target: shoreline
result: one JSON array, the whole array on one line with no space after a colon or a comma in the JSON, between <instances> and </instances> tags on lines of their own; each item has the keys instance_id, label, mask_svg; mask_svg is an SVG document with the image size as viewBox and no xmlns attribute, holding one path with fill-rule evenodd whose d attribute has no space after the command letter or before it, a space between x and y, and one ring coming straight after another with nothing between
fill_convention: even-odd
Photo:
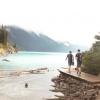
<instances>
[{"instance_id":1,"label":"shoreline","mask_svg":"<svg viewBox=\"0 0 100 100\"><path fill-rule=\"evenodd\" d=\"M24 69L23 70L21 69L17 70L19 69L0 69L0 78L8 77L17 76L28 74L44 74L50 70L46 67L40 67L42 68L29 69L31 70L27 69L28 70Z\"/></svg>"},{"instance_id":2,"label":"shoreline","mask_svg":"<svg viewBox=\"0 0 100 100\"><path fill-rule=\"evenodd\" d=\"M59 90L55 91L54 88L58 88L58 85L55 86L55 85L51 80L56 77L60 74L58 70L56 69L52 70L48 70L48 68L44 68L40 67L42 68L31 70L6 70L4 71L10 72L10 77L9 75L2 78L0 78L0 83L1 81L0 86L1 84L0 88L1 92L0 93L0 99L3 98L3 100L33 100L33 98L35 98L34 100L53 100L57 98L63 98L63 93L62 93L58 91L62 91L58 89ZM29 86L26 90L24 86L25 83L28 83L29 85ZM65 71L67 71L67 67L66 69L64 68ZM5 70L1 70L0 71L0 72L3 71ZM61 87L64 88L63 86ZM63 85L65 84L61 84ZM5 97L6 99L4 99ZM61 99L63 100L65 99ZM13 87L14 86L16 87ZM7 98L6 97L7 95Z\"/></svg>"},{"instance_id":3,"label":"shoreline","mask_svg":"<svg viewBox=\"0 0 100 100\"><path fill-rule=\"evenodd\" d=\"M0 78L0 99L5 100L34 100L32 99L37 100L46 100L48 98L52 98L50 97L54 98L55 93L54 93L50 91L49 90L53 87L50 85L54 85L53 84L51 80L54 76L58 75L58 71L56 69L54 70L49 70L48 72L48 70L44 68L40 70L42 71L39 72L40 69L37 70L39 71L36 70L32 73L30 73L30 70L26 71L27 70L21 71L20 75L16 75L16 73L12 74L11 75L10 77L6 76L2 78ZM29 87L27 89L24 87L25 83L28 83L29 85ZM8 69L7 71L9 72ZM19 72L18 70L17 72Z\"/></svg>"}]
</instances>

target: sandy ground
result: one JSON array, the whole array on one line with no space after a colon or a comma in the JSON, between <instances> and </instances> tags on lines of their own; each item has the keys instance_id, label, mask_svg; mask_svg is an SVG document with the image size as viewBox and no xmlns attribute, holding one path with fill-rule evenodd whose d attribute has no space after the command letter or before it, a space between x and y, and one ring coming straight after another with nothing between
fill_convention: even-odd
<instances>
[{"instance_id":1,"label":"sandy ground","mask_svg":"<svg viewBox=\"0 0 100 100\"><path fill-rule=\"evenodd\" d=\"M59 74L60 73L56 70L58 69L53 69L55 70L50 70L49 72L47 71L43 74L31 74L27 73L29 74L23 73L19 75L21 76L14 75L10 75L10 77L5 75L4 74L4 78L0 78L0 100L46 100L48 98L55 98L56 93L54 92L49 91L49 90L54 89L51 85L55 85L51 82L51 79ZM29 84L28 88L25 88L25 83L28 83ZM100 99L100 95L99 95L97 100L99 100ZM61 95L61 93L58 93L56 94ZM65 69L66 71L68 70L66 69ZM19 71L18 72L19 74Z\"/></svg>"},{"instance_id":2,"label":"sandy ground","mask_svg":"<svg viewBox=\"0 0 100 100\"><path fill-rule=\"evenodd\" d=\"M51 85L53 85L53 83L51 81L52 78L58 74L58 71L56 70L50 70L52 71L47 72L44 74L23 74L19 76L15 76L0 78L0 100L46 100L46 98L53 98L55 94L56 93L54 93L48 90L52 89ZM26 89L25 86L26 81L29 85L28 89L27 87Z\"/></svg>"}]
</instances>

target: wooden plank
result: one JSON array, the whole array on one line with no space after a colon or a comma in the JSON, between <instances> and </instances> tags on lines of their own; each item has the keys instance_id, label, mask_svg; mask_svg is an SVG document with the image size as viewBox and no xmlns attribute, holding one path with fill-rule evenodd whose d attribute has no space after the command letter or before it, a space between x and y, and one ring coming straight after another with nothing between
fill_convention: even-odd
<instances>
[{"instance_id":1,"label":"wooden plank","mask_svg":"<svg viewBox=\"0 0 100 100\"><path fill-rule=\"evenodd\" d=\"M100 82L100 77L93 75L85 73L83 73L82 71L81 76L78 76L76 71L71 71L73 72L69 73L68 72L64 70L58 69L59 72L67 76L69 76L75 78L75 79L84 81L90 83L95 84L99 84Z\"/></svg>"},{"instance_id":2,"label":"wooden plank","mask_svg":"<svg viewBox=\"0 0 100 100\"><path fill-rule=\"evenodd\" d=\"M100 100L100 94L99 94L96 99L96 100Z\"/></svg>"}]
</instances>

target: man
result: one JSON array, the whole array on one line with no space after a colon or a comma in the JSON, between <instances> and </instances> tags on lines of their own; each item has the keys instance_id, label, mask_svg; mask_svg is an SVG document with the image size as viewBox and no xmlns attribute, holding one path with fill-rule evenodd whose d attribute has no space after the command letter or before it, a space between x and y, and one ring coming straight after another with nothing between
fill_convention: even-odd
<instances>
[{"instance_id":1,"label":"man","mask_svg":"<svg viewBox=\"0 0 100 100\"><path fill-rule=\"evenodd\" d=\"M69 71L68 69L69 73L71 72L71 64L72 66L74 62L74 58L71 51L69 51L69 53L66 58L65 60L69 59L68 60Z\"/></svg>"},{"instance_id":2,"label":"man","mask_svg":"<svg viewBox=\"0 0 100 100\"><path fill-rule=\"evenodd\" d=\"M78 50L75 57L76 57L77 65L77 73L80 77L81 73L81 69L82 59L82 52L81 54L79 48Z\"/></svg>"}]
</instances>

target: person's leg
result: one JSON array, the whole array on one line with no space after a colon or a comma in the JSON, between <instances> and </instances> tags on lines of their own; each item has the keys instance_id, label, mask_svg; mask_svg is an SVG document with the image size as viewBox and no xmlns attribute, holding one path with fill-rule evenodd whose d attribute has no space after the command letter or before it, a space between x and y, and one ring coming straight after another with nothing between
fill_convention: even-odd
<instances>
[{"instance_id":1,"label":"person's leg","mask_svg":"<svg viewBox=\"0 0 100 100\"><path fill-rule=\"evenodd\" d=\"M68 66L69 64L68 72L71 73L71 63L69 61Z\"/></svg>"},{"instance_id":2,"label":"person's leg","mask_svg":"<svg viewBox=\"0 0 100 100\"><path fill-rule=\"evenodd\" d=\"M79 63L79 75L81 75L81 60Z\"/></svg>"},{"instance_id":3,"label":"person's leg","mask_svg":"<svg viewBox=\"0 0 100 100\"><path fill-rule=\"evenodd\" d=\"M81 75L81 65L80 63L79 71L79 75Z\"/></svg>"},{"instance_id":4,"label":"person's leg","mask_svg":"<svg viewBox=\"0 0 100 100\"><path fill-rule=\"evenodd\" d=\"M79 67L77 65L77 74L79 74Z\"/></svg>"},{"instance_id":5,"label":"person's leg","mask_svg":"<svg viewBox=\"0 0 100 100\"><path fill-rule=\"evenodd\" d=\"M71 73L71 66L69 64L69 68L68 72Z\"/></svg>"},{"instance_id":6,"label":"person's leg","mask_svg":"<svg viewBox=\"0 0 100 100\"><path fill-rule=\"evenodd\" d=\"M81 73L81 61L77 61L77 73L80 77Z\"/></svg>"},{"instance_id":7,"label":"person's leg","mask_svg":"<svg viewBox=\"0 0 100 100\"><path fill-rule=\"evenodd\" d=\"M79 62L77 60L77 76L79 73Z\"/></svg>"}]
</instances>

